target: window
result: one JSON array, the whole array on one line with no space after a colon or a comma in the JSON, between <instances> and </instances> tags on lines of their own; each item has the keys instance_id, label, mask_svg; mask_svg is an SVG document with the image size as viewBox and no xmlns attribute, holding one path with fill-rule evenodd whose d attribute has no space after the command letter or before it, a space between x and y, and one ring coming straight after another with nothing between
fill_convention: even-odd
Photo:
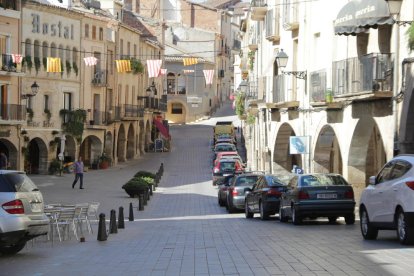
<instances>
[{"instance_id":1,"label":"window","mask_svg":"<svg viewBox=\"0 0 414 276\"><path fill-rule=\"evenodd\" d=\"M72 67L71 52L69 45L68 47L67 45L66 49L65 58L66 58L65 63L68 62L69 62L69 63Z\"/></svg>"},{"instance_id":2,"label":"window","mask_svg":"<svg viewBox=\"0 0 414 276\"><path fill-rule=\"evenodd\" d=\"M411 169L412 165L408 162L404 160L397 160L395 164L390 175L390 180L402 177L407 171Z\"/></svg>"},{"instance_id":3,"label":"window","mask_svg":"<svg viewBox=\"0 0 414 276\"><path fill-rule=\"evenodd\" d=\"M96 37L96 26L92 26L92 39L94 39L95 41Z\"/></svg>"},{"instance_id":4,"label":"window","mask_svg":"<svg viewBox=\"0 0 414 276\"><path fill-rule=\"evenodd\" d=\"M51 48L51 57L57 57L57 52L56 45L55 43L51 43L50 50Z\"/></svg>"},{"instance_id":5,"label":"window","mask_svg":"<svg viewBox=\"0 0 414 276\"><path fill-rule=\"evenodd\" d=\"M89 24L85 24L84 36L85 38L89 38Z\"/></svg>"},{"instance_id":6,"label":"window","mask_svg":"<svg viewBox=\"0 0 414 276\"><path fill-rule=\"evenodd\" d=\"M42 45L42 58L44 59L48 57L48 51L49 47L47 42L43 42Z\"/></svg>"},{"instance_id":7,"label":"window","mask_svg":"<svg viewBox=\"0 0 414 276\"><path fill-rule=\"evenodd\" d=\"M393 165L394 165L394 161L390 161L392 162L387 163L384 167L380 172L377 177L376 181L377 183L381 183L386 181L389 180L391 170Z\"/></svg>"},{"instance_id":8,"label":"window","mask_svg":"<svg viewBox=\"0 0 414 276\"><path fill-rule=\"evenodd\" d=\"M25 56L32 56L31 45L31 41L30 39L26 39L25 44Z\"/></svg>"},{"instance_id":9,"label":"window","mask_svg":"<svg viewBox=\"0 0 414 276\"><path fill-rule=\"evenodd\" d=\"M103 39L103 29L101 26L99 29L99 40L102 41Z\"/></svg>"},{"instance_id":10,"label":"window","mask_svg":"<svg viewBox=\"0 0 414 276\"><path fill-rule=\"evenodd\" d=\"M174 114L182 114L182 104L178 103L172 103L172 109L171 113Z\"/></svg>"},{"instance_id":11,"label":"window","mask_svg":"<svg viewBox=\"0 0 414 276\"><path fill-rule=\"evenodd\" d=\"M49 95L44 95L44 110L50 110L49 105Z\"/></svg>"},{"instance_id":12,"label":"window","mask_svg":"<svg viewBox=\"0 0 414 276\"><path fill-rule=\"evenodd\" d=\"M123 39L120 39L120 43L119 48L120 55L122 58L123 54L123 46L124 42L123 44Z\"/></svg>"},{"instance_id":13,"label":"window","mask_svg":"<svg viewBox=\"0 0 414 276\"><path fill-rule=\"evenodd\" d=\"M74 47L72 50L72 60L73 64L77 64L78 58L78 52L77 48Z\"/></svg>"},{"instance_id":14,"label":"window","mask_svg":"<svg viewBox=\"0 0 414 276\"><path fill-rule=\"evenodd\" d=\"M64 49L62 44L60 44L59 47L59 57L61 60L61 64L65 63L64 62ZM62 69L63 71L63 68Z\"/></svg>"},{"instance_id":15,"label":"window","mask_svg":"<svg viewBox=\"0 0 414 276\"><path fill-rule=\"evenodd\" d=\"M127 42L127 52L128 58L130 55L130 46L131 46L130 42Z\"/></svg>"},{"instance_id":16,"label":"window","mask_svg":"<svg viewBox=\"0 0 414 276\"><path fill-rule=\"evenodd\" d=\"M64 92L63 95L64 93L64 109L67 110L72 110L72 93L68 92Z\"/></svg>"},{"instance_id":17,"label":"window","mask_svg":"<svg viewBox=\"0 0 414 276\"><path fill-rule=\"evenodd\" d=\"M133 47L133 52L134 58L137 58L137 46L135 43Z\"/></svg>"},{"instance_id":18,"label":"window","mask_svg":"<svg viewBox=\"0 0 414 276\"><path fill-rule=\"evenodd\" d=\"M37 40L35 40L34 43L34 58L38 58L39 60L40 56L40 42Z\"/></svg>"},{"instance_id":19,"label":"window","mask_svg":"<svg viewBox=\"0 0 414 276\"><path fill-rule=\"evenodd\" d=\"M9 38L8 36L0 35L0 54L6 54L8 51L7 47Z\"/></svg>"},{"instance_id":20,"label":"window","mask_svg":"<svg viewBox=\"0 0 414 276\"><path fill-rule=\"evenodd\" d=\"M107 53L108 57L109 71L112 76L113 73L114 64L113 57L113 52L109 50L108 51Z\"/></svg>"}]
</instances>

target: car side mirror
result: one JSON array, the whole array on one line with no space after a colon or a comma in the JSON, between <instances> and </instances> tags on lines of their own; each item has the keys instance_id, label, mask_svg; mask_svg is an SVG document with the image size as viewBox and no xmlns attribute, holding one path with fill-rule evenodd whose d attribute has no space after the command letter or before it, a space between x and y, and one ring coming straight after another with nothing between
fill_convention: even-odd
<instances>
[{"instance_id":1,"label":"car side mirror","mask_svg":"<svg viewBox=\"0 0 414 276\"><path fill-rule=\"evenodd\" d=\"M370 176L369 179L369 184L372 185L376 185L376 176Z\"/></svg>"}]
</instances>

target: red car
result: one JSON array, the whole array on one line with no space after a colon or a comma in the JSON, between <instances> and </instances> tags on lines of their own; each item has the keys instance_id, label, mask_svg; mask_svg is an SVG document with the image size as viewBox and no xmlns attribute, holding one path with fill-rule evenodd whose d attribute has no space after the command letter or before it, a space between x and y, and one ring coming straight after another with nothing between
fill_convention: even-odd
<instances>
[{"instance_id":1,"label":"red car","mask_svg":"<svg viewBox=\"0 0 414 276\"><path fill-rule=\"evenodd\" d=\"M213 185L216 185L218 180L219 180L226 176L231 175L238 173L242 173L243 171L243 167L239 160L233 159L221 159L216 165L213 169Z\"/></svg>"}]
</instances>

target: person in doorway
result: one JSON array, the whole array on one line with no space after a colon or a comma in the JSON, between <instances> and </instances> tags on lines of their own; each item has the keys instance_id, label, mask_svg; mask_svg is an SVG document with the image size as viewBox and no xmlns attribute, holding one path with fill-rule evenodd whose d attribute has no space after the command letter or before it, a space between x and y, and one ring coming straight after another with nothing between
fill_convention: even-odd
<instances>
[{"instance_id":1,"label":"person in doorway","mask_svg":"<svg viewBox=\"0 0 414 276\"><path fill-rule=\"evenodd\" d=\"M8 160L6 154L4 152L0 152L0 169L5 170L7 169Z\"/></svg>"},{"instance_id":2,"label":"person in doorway","mask_svg":"<svg viewBox=\"0 0 414 276\"><path fill-rule=\"evenodd\" d=\"M74 164L74 169L75 177L74 181L72 185L72 188L74 188L79 178L80 184L80 189L84 189L83 186L83 178L84 166L81 155L78 159Z\"/></svg>"}]
</instances>

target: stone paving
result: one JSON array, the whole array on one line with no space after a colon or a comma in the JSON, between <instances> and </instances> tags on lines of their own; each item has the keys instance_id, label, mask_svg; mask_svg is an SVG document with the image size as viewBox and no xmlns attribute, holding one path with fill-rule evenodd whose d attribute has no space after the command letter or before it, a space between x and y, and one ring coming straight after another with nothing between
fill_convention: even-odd
<instances>
[{"instance_id":1,"label":"stone paving","mask_svg":"<svg viewBox=\"0 0 414 276\"><path fill-rule=\"evenodd\" d=\"M300 226L280 223L276 218L264 222L257 218L246 220L243 213L229 214L217 204L217 189L211 185L210 153L209 141L216 118L191 124L170 126L173 138L171 153L149 153L140 158L106 170L91 171L85 174L85 190L71 189L72 175L65 175L61 177L39 176L32 177L43 193L46 203L60 202L72 203L97 201L101 203L100 210L109 217L109 211L122 205L127 216L129 203L133 201L135 220L125 222L126 229L119 229L117 234L110 234L107 241L100 242L96 240L97 225L93 224L94 234L85 234L86 242L81 243L73 239L61 242L56 239L53 243L41 237L29 243L23 251L15 256L0 258L0 275L288 275L414 275L414 248L399 245L394 231L381 231L377 241L366 242L362 240L358 223L350 226L339 220L336 225L329 225L326 220L310 221ZM137 201L129 198L120 187L138 170L156 171L162 161L166 170L159 186L144 211L137 211ZM227 116L232 111L227 103L215 116Z\"/></svg>"}]
</instances>

